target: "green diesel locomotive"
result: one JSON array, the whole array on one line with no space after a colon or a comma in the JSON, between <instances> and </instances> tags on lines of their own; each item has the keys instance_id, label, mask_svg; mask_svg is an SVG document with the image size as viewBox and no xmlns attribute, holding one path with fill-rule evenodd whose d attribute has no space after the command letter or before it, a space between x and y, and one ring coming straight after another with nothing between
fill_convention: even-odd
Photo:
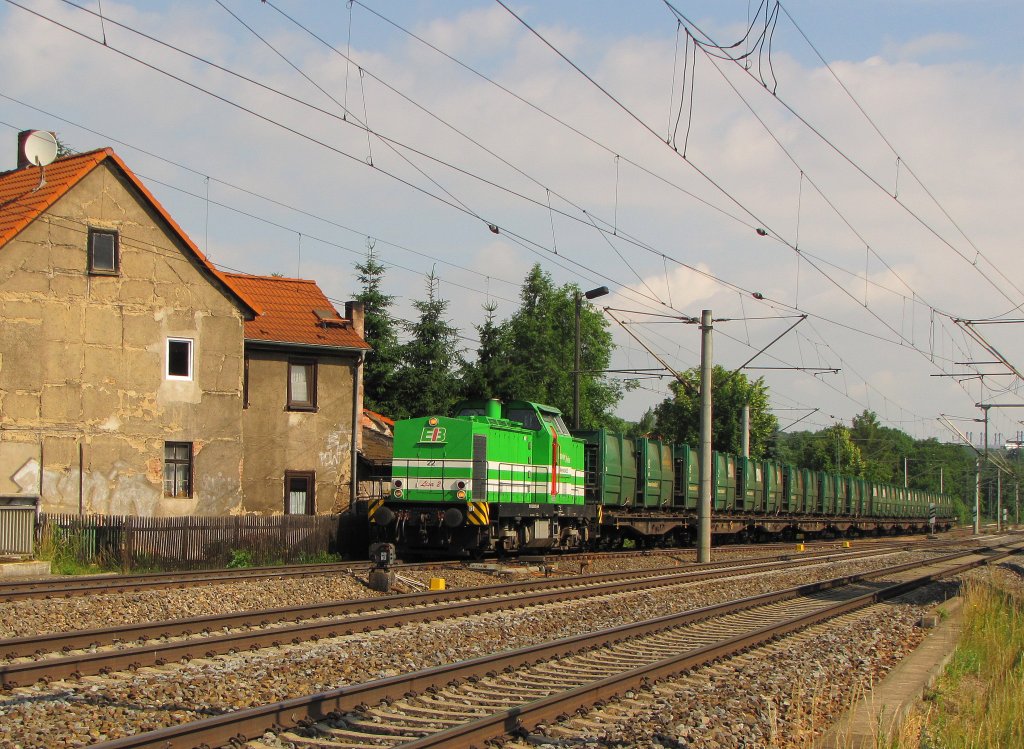
<instances>
[{"instance_id":1,"label":"green diesel locomotive","mask_svg":"<svg viewBox=\"0 0 1024 749\"><path fill-rule=\"evenodd\" d=\"M457 554L464 552L583 547L596 533L599 522L598 508L584 503L584 441L571 436L558 409L525 401L501 402L493 400L461 403L452 417L434 416L397 421L395 425L391 494L370 504L369 513L374 540L394 542L402 549L440 549Z\"/></svg>"}]
</instances>

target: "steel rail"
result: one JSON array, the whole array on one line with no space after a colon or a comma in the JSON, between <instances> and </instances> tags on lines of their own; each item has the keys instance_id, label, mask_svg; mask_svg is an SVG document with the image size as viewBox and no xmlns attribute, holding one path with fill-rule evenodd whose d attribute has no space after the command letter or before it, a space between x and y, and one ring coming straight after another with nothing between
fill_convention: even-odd
<instances>
[{"instance_id":1,"label":"steel rail","mask_svg":"<svg viewBox=\"0 0 1024 749\"><path fill-rule=\"evenodd\" d=\"M275 578L318 576L328 574L345 574L351 571L364 571L372 567L371 563L364 560L350 562L209 570L190 572L158 572L127 576L115 575L94 575L54 580L38 580L5 582L0 585L0 601L8 602L32 598L61 598L102 593L131 592L171 587L183 587ZM435 568L448 568L461 562L438 562L402 564L398 569Z\"/></svg>"},{"instance_id":2,"label":"steel rail","mask_svg":"<svg viewBox=\"0 0 1024 749\"><path fill-rule=\"evenodd\" d=\"M913 562L863 575L847 576L750 597L722 604L509 651L366 683L352 685L259 707L246 709L98 744L94 749L188 749L236 744L288 725L305 724L354 710L361 705L397 700L410 693L418 693L489 673L536 663L552 658L630 639L696 621L815 593L887 574L894 574L922 565ZM904 590L1019 552L1019 546L985 556L978 551L951 554L927 564L935 564L966 556L980 557L959 565L953 570L943 570L871 592L862 598L882 596L886 590ZM487 739L504 734L508 728L517 729L531 713L528 705L493 715ZM451 743L436 746L464 747L473 742L466 736L450 737ZM646 666L638 678L657 678L652 667ZM551 709L544 715L560 715L570 710L565 706ZM402 745L411 748L431 737ZM843 603L831 616L842 612L848 604ZM777 631L763 634L766 640L777 635ZM545 709L546 699L532 704ZM669 671L682 670L680 666L672 666ZM793 628L807 625L793 623ZM747 645L733 645L741 649ZM580 689L587 691L592 685Z\"/></svg>"},{"instance_id":3,"label":"steel rail","mask_svg":"<svg viewBox=\"0 0 1024 749\"><path fill-rule=\"evenodd\" d=\"M300 621L291 625L207 636L200 638L95 652L79 653L0 665L0 687L11 688L48 680L105 673L198 658L333 637L416 622L428 622L446 618L617 593L698 582L720 576L773 571L794 566L792 559L725 566L705 565L708 569L679 571L675 568L594 574L580 577L554 578L474 588L332 602L304 607L291 607L135 625L13 639L0 641L0 652L6 657L29 657L47 649L52 652L93 647L125 641L128 637L152 639L181 636L224 627L264 626L269 623L304 618L368 614L355 619L334 619L327 621ZM802 558L797 561L804 566L876 556L877 549Z\"/></svg>"}]
</instances>

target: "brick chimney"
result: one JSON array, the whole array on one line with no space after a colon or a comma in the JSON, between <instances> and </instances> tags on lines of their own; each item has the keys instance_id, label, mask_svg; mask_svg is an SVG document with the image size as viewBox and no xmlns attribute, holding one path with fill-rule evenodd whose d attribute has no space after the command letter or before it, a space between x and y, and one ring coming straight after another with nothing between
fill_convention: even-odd
<instances>
[{"instance_id":1,"label":"brick chimney","mask_svg":"<svg viewBox=\"0 0 1024 749\"><path fill-rule=\"evenodd\" d=\"M354 330L361 338L365 338L364 304L358 301L349 301L345 303L345 317L351 321Z\"/></svg>"}]
</instances>

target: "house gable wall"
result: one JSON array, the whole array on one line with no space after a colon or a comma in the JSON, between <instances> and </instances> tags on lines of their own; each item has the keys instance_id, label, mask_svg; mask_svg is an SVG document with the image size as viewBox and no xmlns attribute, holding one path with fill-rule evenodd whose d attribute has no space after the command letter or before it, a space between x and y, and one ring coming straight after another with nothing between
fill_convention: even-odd
<instances>
[{"instance_id":1,"label":"house gable wall","mask_svg":"<svg viewBox=\"0 0 1024 749\"><path fill-rule=\"evenodd\" d=\"M0 250L0 450L0 493L40 493L44 511L152 515L218 515L241 511L243 313L235 300L215 281L116 168L104 162ZM164 442L193 442L195 484L192 498L166 498L163 491ZM86 250L89 227L118 230L120 237L120 274L115 276L89 275ZM166 340L169 336L193 340L193 380L180 382L165 378Z\"/></svg>"}]
</instances>

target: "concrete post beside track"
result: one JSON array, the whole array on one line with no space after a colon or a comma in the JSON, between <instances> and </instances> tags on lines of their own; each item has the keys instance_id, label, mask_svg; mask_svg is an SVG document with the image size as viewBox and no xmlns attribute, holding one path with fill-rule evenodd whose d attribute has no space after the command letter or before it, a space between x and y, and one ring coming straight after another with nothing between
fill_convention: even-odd
<instances>
[{"instance_id":1,"label":"concrete post beside track","mask_svg":"<svg viewBox=\"0 0 1024 749\"><path fill-rule=\"evenodd\" d=\"M701 401L700 422L700 488L698 526L699 541L698 546L698 562L702 563L711 561L712 463L712 365L713 359L712 314L711 310L703 310L701 320L701 374L700 397Z\"/></svg>"}]
</instances>

